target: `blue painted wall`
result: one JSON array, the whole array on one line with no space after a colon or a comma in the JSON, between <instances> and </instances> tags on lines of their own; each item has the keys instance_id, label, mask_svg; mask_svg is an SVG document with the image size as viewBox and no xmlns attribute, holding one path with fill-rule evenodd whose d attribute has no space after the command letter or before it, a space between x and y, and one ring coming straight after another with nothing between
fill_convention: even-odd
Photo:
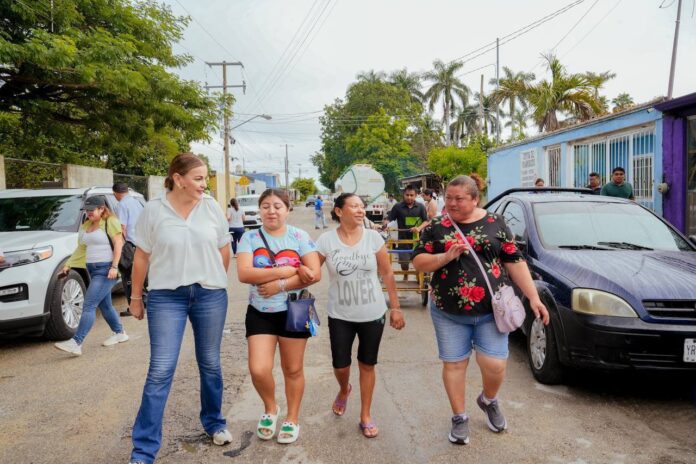
<instances>
[{"instance_id":1,"label":"blue painted wall","mask_svg":"<svg viewBox=\"0 0 696 464\"><path fill-rule=\"evenodd\" d=\"M548 183L547 174L544 170L545 166L545 148L559 144L561 148L561 186L566 187L572 186L571 146L569 143L606 135L615 132L624 130L637 129L646 124L655 122L655 142L653 166L655 185L662 180L662 113L654 108L644 108L631 113L596 121L577 127L503 147L491 152L488 158L488 198L492 198L507 189L521 186L521 153L532 150L536 153L537 169L537 177L544 178ZM662 197L654 187L653 192L655 211L660 215L662 210Z\"/></svg>"},{"instance_id":2,"label":"blue painted wall","mask_svg":"<svg viewBox=\"0 0 696 464\"><path fill-rule=\"evenodd\" d=\"M262 181L266 183L267 188L279 188L280 186L276 181L278 177L276 173L251 173L246 176Z\"/></svg>"}]
</instances>

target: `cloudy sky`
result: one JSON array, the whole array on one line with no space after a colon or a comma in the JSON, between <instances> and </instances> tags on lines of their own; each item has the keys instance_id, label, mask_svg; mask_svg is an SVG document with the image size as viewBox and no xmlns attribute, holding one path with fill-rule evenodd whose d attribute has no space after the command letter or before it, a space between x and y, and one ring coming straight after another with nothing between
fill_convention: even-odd
<instances>
[{"instance_id":1,"label":"cloudy sky","mask_svg":"<svg viewBox=\"0 0 696 464\"><path fill-rule=\"evenodd\" d=\"M678 0L261 0L165 0L175 14L193 18L176 52L192 54L195 62L178 71L183 78L219 86L222 81L221 67L207 67L204 62L241 61L245 68L228 67L228 84L247 84L246 95L239 88L233 91L237 99L233 127L260 113L273 116L269 121L259 118L233 130L232 156L243 159L247 170L282 172L285 144L289 144L290 180L298 175L319 177L309 158L320 148L318 118L324 105L344 96L347 87L359 72L372 69L390 71L406 67L410 72L428 71L434 60L465 60L461 79L474 90L479 89L481 73L487 81L495 75L495 49L488 45L501 37L500 66L534 72L538 78L547 76L539 54L554 50L570 72L610 70L618 75L603 90L610 99L625 91L638 103L666 94ZM674 96L696 92L696 16L696 0L683 0ZM223 166L222 135L215 134L212 144L194 144L194 150L208 155L214 168Z\"/></svg>"}]
</instances>

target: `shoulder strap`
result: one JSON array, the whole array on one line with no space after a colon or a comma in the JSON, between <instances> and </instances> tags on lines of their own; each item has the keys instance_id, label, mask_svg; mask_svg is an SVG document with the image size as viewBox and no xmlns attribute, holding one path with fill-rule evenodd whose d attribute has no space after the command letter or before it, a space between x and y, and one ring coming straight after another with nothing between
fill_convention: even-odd
<instances>
[{"instance_id":1,"label":"shoulder strap","mask_svg":"<svg viewBox=\"0 0 696 464\"><path fill-rule=\"evenodd\" d=\"M108 218L103 222L105 222L104 229L105 235L106 235L110 245L112 252L114 251L114 247L112 239L109 234L108 231L108 224L109 218Z\"/></svg>"},{"instance_id":2,"label":"shoulder strap","mask_svg":"<svg viewBox=\"0 0 696 464\"><path fill-rule=\"evenodd\" d=\"M275 253L273 252L266 239L265 236L262 231L262 228L259 228L258 231L261 238L265 246L269 253L271 261L274 267L276 267Z\"/></svg>"},{"instance_id":3,"label":"shoulder strap","mask_svg":"<svg viewBox=\"0 0 696 464\"><path fill-rule=\"evenodd\" d=\"M484 279L490 292L491 298L494 293L490 281L487 276L487 273L475 251L471 246L467 240L463 233L457 224L452 217L447 214L455 229L461 236L464 243L468 249L469 253L475 261L479 268L482 273Z\"/></svg>"}]
</instances>

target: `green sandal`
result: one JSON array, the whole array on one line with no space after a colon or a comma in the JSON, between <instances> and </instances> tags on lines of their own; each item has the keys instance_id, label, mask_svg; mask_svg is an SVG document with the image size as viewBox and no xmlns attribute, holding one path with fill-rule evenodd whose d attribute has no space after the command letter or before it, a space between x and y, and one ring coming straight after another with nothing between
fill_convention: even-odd
<instances>
[{"instance_id":1,"label":"green sandal","mask_svg":"<svg viewBox=\"0 0 696 464\"><path fill-rule=\"evenodd\" d=\"M298 439L299 435L300 428L299 424L295 424L291 422L285 421L282 425L277 439L278 443L283 444L287 444L294 443Z\"/></svg>"},{"instance_id":2,"label":"green sandal","mask_svg":"<svg viewBox=\"0 0 696 464\"><path fill-rule=\"evenodd\" d=\"M278 416L280 413L280 406L277 406L276 414L262 414L257 426L257 435L260 439L264 440L268 440L272 439L275 434L277 425Z\"/></svg>"}]
</instances>

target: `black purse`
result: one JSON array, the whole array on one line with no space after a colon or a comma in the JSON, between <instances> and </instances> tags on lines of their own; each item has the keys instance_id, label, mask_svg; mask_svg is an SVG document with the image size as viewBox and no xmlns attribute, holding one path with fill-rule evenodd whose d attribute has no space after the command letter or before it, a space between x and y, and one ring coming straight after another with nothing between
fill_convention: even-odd
<instances>
[{"instance_id":1,"label":"black purse","mask_svg":"<svg viewBox=\"0 0 696 464\"><path fill-rule=\"evenodd\" d=\"M291 332L308 332L313 336L317 336L320 320L317 314L315 306L315 299L311 293L304 288L299 294L286 292L288 296L286 301L287 309L285 329ZM273 267L278 267L275 258L275 254L270 247L261 229L259 229L259 234L262 239L267 250L268 250L271 261Z\"/></svg>"}]
</instances>

